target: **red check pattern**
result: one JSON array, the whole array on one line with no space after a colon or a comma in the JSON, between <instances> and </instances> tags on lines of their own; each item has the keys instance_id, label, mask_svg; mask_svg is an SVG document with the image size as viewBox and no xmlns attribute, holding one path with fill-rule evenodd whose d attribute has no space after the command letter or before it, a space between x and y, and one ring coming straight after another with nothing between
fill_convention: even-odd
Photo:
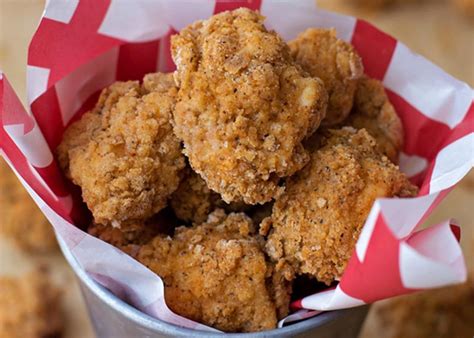
<instances>
[{"instance_id":1,"label":"red check pattern","mask_svg":"<svg viewBox=\"0 0 474 338\"><path fill-rule=\"evenodd\" d=\"M54 160L49 165L40 167L30 164L31 149L36 150L37 144L29 142L27 136L31 134L35 127L40 129L47 145L53 153L68 125L79 118L81 114L91 107L98 93L91 94L67 123L63 123L65 114L61 109L58 85L75 70L114 48L118 49L114 80L140 80L144 74L158 70L171 71L175 68L170 55L170 36L176 32L171 24L167 33L155 40L135 43L99 34L98 30L104 20L112 0L81 0L67 24L53 19L43 18L31 42L27 65L39 67L49 73L47 83L41 88L34 88L41 94L30 103L32 115L27 114L4 77L0 80L0 149L15 169L44 203L65 220L72 221L74 213L81 213L82 205L76 199L72 210L66 200L75 194L65 182ZM430 118L428 113L402 95L398 88L387 89L387 94L403 122L405 129L405 154L425 159L429 165L424 170L412 177L421 186L420 197L410 201L413 209L422 208L422 196L433 198L429 207L411 222L409 235L400 236L388 216L388 208L399 208L397 200L381 207L375 217L365 225L364 230L367 241L364 245L359 239L361 249L355 250L338 287L325 293L334 295L330 300L318 301L303 299L292 305L319 310L324 310L352 306L418 290L411 280L418 277L403 276L401 248L418 226L455 185L459 178L453 180L439 190L432 190L437 168L447 165L439 155L447 147L457 142L463 142L474 133L474 105L471 98L461 120L455 126ZM394 64L393 57L399 42L363 20L356 20L350 40L361 56L368 75L383 81ZM229 1L222 0L215 3L213 14L243 6L257 10L261 9L263 15L272 2L267 0ZM285 11L301 11L302 22L312 16L308 9L314 2L305 0L306 6L299 7L288 1L286 8L280 3L282 21ZM331 15L324 24L336 27L340 24L347 28L353 21L343 16ZM461 163L472 163L472 154L459 154ZM54 224L62 236L68 236L67 226ZM454 80L447 79L441 85L451 89ZM453 225L452 231L459 239L459 228ZM308 21L307 26L318 26L318 22ZM20 126L23 133L15 134L16 126ZM28 86L41 86L32 80ZM445 111L446 116L457 112ZM467 93L458 93L456 99ZM431 275L418 278L436 278ZM410 212L405 209L399 212Z\"/></svg>"},{"instance_id":2,"label":"red check pattern","mask_svg":"<svg viewBox=\"0 0 474 338\"><path fill-rule=\"evenodd\" d=\"M377 29L370 24L362 20L358 20L355 27L351 43L352 43L362 58L365 70L368 75L379 80L382 80L387 70L397 43L397 41L392 37Z\"/></svg>"}]
</instances>

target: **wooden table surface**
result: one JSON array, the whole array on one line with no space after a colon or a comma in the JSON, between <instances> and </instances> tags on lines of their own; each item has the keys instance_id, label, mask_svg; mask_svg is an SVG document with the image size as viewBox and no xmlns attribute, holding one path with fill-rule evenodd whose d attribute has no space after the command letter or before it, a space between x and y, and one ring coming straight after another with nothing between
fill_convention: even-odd
<instances>
[{"instance_id":1,"label":"wooden table surface","mask_svg":"<svg viewBox=\"0 0 474 338\"><path fill-rule=\"evenodd\" d=\"M421 4L408 5L382 12L365 12L352 7L342 0L319 0L318 3L325 8L365 18L402 41L415 51L425 56L456 77L474 86L474 21L470 21L454 9L448 1L428 1ZM26 98L25 83L26 59L28 43L36 27L44 5L43 0L0 0L0 67L8 77L11 83L24 103ZM65 261L59 253L44 257L31 257L19 251L11 245L0 239L0 274L18 274L38 264L46 264L52 267L56 281L67 288L64 305L66 312L66 329L65 338L87 338L93 335L77 285L72 272ZM474 242L474 172L471 172L445 200L428 220L429 225L454 217L459 221L463 229L462 244L470 269L474 268L473 252Z\"/></svg>"}]
</instances>

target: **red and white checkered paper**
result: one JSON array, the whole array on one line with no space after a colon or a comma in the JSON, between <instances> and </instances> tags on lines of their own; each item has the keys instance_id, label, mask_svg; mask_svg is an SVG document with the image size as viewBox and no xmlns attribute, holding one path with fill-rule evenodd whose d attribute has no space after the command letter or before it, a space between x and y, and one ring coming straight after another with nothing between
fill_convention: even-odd
<instances>
[{"instance_id":1,"label":"red and white checkered paper","mask_svg":"<svg viewBox=\"0 0 474 338\"><path fill-rule=\"evenodd\" d=\"M54 227L82 268L97 281L119 296L146 313L174 324L197 329L212 329L171 313L164 301L163 284L160 278L140 264L114 247L87 234L78 228L84 208L76 189L62 177L53 154L67 126L91 106L102 88L117 80L141 79L144 74L156 71L172 71L174 66L170 56L170 36L195 20L205 19L218 12L244 6L259 10L266 18L267 27L274 29L286 39L291 39L308 27L335 27L340 37L352 43L362 57L367 74L382 81L391 100L403 122L405 130L405 147L400 159L400 167L421 189L418 197L410 199L380 199L375 202L344 274L336 287L304 298L292 304L299 310L280 323L306 318L322 311L352 307L413 291L461 282L467 278L464 260L458 243L460 229L452 220L422 230L418 227L462 177L474 166L474 115L473 90L466 84L455 79L393 38L364 21L316 9L314 0L290 1L255 0L241 1L153 1L143 0L127 1L113 0L53 1L47 3L42 19L30 44L27 69L29 111L24 109L5 77L0 74L0 150Z\"/></svg>"}]
</instances>

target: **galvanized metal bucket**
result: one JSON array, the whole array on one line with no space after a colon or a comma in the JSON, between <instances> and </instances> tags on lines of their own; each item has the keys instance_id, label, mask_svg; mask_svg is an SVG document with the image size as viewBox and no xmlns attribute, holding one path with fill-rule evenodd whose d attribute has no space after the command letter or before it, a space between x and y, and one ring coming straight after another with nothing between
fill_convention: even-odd
<instances>
[{"instance_id":1,"label":"galvanized metal bucket","mask_svg":"<svg viewBox=\"0 0 474 338\"><path fill-rule=\"evenodd\" d=\"M218 337L224 334L192 330L176 326L146 315L123 301L92 279L79 265L63 241L58 237L59 244L65 257L77 276L94 328L99 338L125 338L172 337ZM327 312L280 329L254 333L227 334L233 337L293 337L334 338L338 337L350 338L357 337L361 326L366 316L369 306Z\"/></svg>"}]
</instances>

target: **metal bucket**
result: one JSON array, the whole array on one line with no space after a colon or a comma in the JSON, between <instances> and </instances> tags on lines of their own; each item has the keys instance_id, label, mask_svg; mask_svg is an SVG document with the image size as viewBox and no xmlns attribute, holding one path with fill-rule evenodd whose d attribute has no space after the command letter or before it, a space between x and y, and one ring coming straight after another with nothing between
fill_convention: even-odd
<instances>
[{"instance_id":1,"label":"metal bucket","mask_svg":"<svg viewBox=\"0 0 474 338\"><path fill-rule=\"evenodd\" d=\"M108 290L96 282L83 271L62 240L58 238L61 250L77 276L95 330L99 338L137 338L160 337L215 337L222 336L222 333L214 333L187 329L173 325L149 316L134 308L117 297ZM327 312L291 325L278 329L255 333L241 333L227 334L233 337L298 337L327 338L356 338L366 316L369 305L350 309Z\"/></svg>"}]
</instances>

